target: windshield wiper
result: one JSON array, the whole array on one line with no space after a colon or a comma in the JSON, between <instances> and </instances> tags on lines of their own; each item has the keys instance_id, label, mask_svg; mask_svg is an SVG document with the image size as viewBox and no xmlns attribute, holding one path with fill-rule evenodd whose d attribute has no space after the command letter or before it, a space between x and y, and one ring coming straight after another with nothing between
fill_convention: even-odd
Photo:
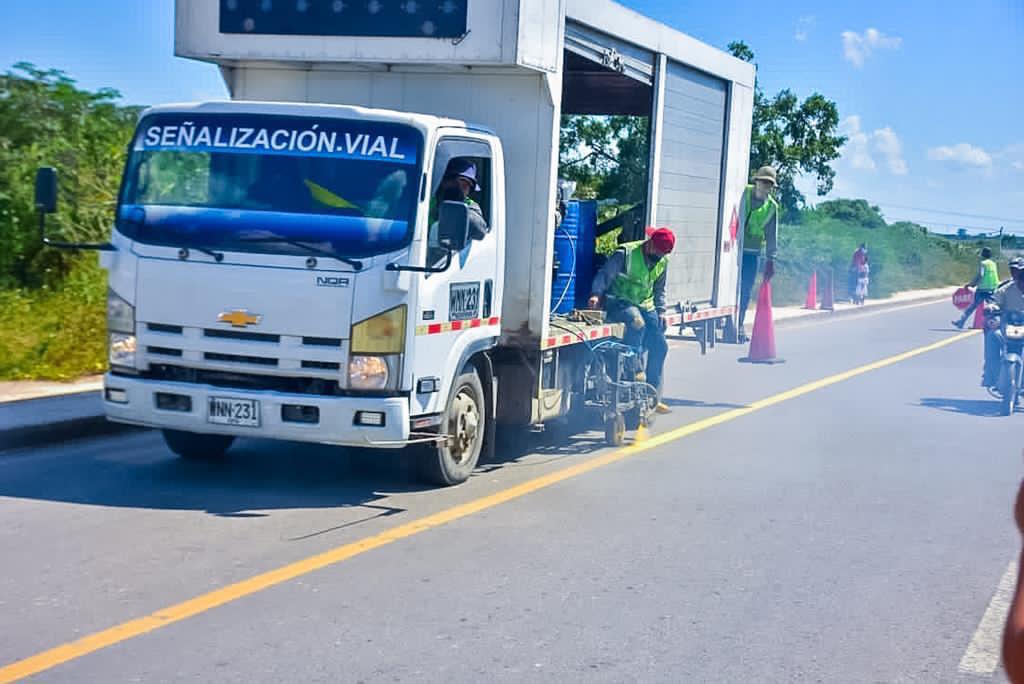
<instances>
[{"instance_id":1,"label":"windshield wiper","mask_svg":"<svg viewBox=\"0 0 1024 684\"><path fill-rule=\"evenodd\" d=\"M265 238L240 238L240 242L257 243L284 243L304 249L311 253L317 254L335 259L350 266L357 271L362 270L363 264L361 261L340 255L335 252L317 247L301 241L278 237L267 237Z\"/></svg>"},{"instance_id":2,"label":"windshield wiper","mask_svg":"<svg viewBox=\"0 0 1024 684\"><path fill-rule=\"evenodd\" d=\"M193 246L190 248L194 249L211 257L218 263L222 261L224 257L224 254L201 246Z\"/></svg>"}]
</instances>

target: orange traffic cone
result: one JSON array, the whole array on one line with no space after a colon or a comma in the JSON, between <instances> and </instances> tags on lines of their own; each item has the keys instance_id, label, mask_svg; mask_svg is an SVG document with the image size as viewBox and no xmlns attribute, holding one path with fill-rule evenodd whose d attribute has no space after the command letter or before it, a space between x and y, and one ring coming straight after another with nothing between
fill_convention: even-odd
<instances>
[{"instance_id":1,"label":"orange traffic cone","mask_svg":"<svg viewBox=\"0 0 1024 684\"><path fill-rule=\"evenodd\" d=\"M808 291L804 307L805 309L814 310L817 308L817 276L816 271L812 271L809 283Z\"/></svg>"},{"instance_id":2,"label":"orange traffic cone","mask_svg":"<svg viewBox=\"0 0 1024 684\"><path fill-rule=\"evenodd\" d=\"M748 356L739 360L745 362L763 364L771 364L784 363L782 359L777 358L776 353L771 297L771 288L770 281L764 281L760 287Z\"/></svg>"},{"instance_id":3,"label":"orange traffic cone","mask_svg":"<svg viewBox=\"0 0 1024 684\"><path fill-rule=\"evenodd\" d=\"M975 311L972 327L972 329L984 329L985 325L985 316L983 304L979 304Z\"/></svg>"},{"instance_id":4,"label":"orange traffic cone","mask_svg":"<svg viewBox=\"0 0 1024 684\"><path fill-rule=\"evenodd\" d=\"M834 311L834 275L832 270L829 270L826 278L826 282L823 288L822 297L821 310Z\"/></svg>"}]
</instances>

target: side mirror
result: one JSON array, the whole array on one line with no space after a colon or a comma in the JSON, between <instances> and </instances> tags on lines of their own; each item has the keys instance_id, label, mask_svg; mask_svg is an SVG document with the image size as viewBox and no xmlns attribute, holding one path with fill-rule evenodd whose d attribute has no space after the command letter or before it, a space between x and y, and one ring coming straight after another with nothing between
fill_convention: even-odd
<instances>
[{"instance_id":1,"label":"side mirror","mask_svg":"<svg viewBox=\"0 0 1024 684\"><path fill-rule=\"evenodd\" d=\"M453 252L461 252L469 242L469 209L464 202L446 201L441 204L438 222L438 242L441 247Z\"/></svg>"},{"instance_id":2,"label":"side mirror","mask_svg":"<svg viewBox=\"0 0 1024 684\"><path fill-rule=\"evenodd\" d=\"M37 171L35 181L35 205L37 210L45 214L51 214L56 212L58 200L58 180L56 168L48 167L40 167Z\"/></svg>"}]
</instances>

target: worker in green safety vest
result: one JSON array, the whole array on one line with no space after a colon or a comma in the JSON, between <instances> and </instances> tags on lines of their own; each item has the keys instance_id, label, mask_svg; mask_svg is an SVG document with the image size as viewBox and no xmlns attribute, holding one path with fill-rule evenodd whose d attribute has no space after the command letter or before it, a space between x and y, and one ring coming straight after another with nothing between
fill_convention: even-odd
<instances>
[{"instance_id":1,"label":"worker in green safety vest","mask_svg":"<svg viewBox=\"0 0 1024 684\"><path fill-rule=\"evenodd\" d=\"M960 319L951 321L955 327L962 328L968 318L981 303L991 300L994 293L998 288L1000 284L997 265L992 259L992 250L985 246L981 251L979 269L975 276L965 287L970 288L976 287L974 301L963 313Z\"/></svg>"},{"instance_id":2,"label":"worker in green safety vest","mask_svg":"<svg viewBox=\"0 0 1024 684\"><path fill-rule=\"evenodd\" d=\"M666 315L665 288L668 256L674 248L675 236L669 228L647 228L647 240L623 244L610 257L593 280L589 305L592 310L598 308L603 300L609 321L626 323L625 343L635 347L643 346L647 350L646 382L656 388L658 396L656 411L663 414L671 411L660 399L664 362L669 351L665 337Z\"/></svg>"},{"instance_id":3,"label":"worker in green safety vest","mask_svg":"<svg viewBox=\"0 0 1024 684\"><path fill-rule=\"evenodd\" d=\"M742 219L742 250L740 296L738 323L738 342L746 342L744 321L759 270L762 252L765 257L763 276L764 280L770 280L774 274L774 261L777 251L777 233L779 206L772 193L777 187L777 173L771 166L763 166L756 172L751 185L746 186L740 207L740 215Z\"/></svg>"},{"instance_id":4,"label":"worker in green safety vest","mask_svg":"<svg viewBox=\"0 0 1024 684\"><path fill-rule=\"evenodd\" d=\"M439 244L437 236L440 205L445 201L464 202L469 210L470 238L481 239L491 230L484 217L482 207L469 195L474 192L479 193L483 190L477 182L477 168L471 159L464 157L455 157L448 162L441 182L436 192L431 198L428 214L428 249L427 266L434 265L445 256L446 252Z\"/></svg>"}]
</instances>

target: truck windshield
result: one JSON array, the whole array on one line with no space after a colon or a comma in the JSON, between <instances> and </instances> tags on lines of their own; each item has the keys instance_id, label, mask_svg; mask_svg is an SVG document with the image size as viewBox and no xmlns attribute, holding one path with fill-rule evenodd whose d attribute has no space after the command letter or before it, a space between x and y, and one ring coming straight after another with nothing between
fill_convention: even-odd
<instances>
[{"instance_id":1,"label":"truck windshield","mask_svg":"<svg viewBox=\"0 0 1024 684\"><path fill-rule=\"evenodd\" d=\"M406 245L411 238L418 192L422 136L416 129L395 123L265 115L176 113L150 115L140 123L130 153L118 210L117 229L132 238L146 243L306 255L303 243L344 256L356 257L387 253Z\"/></svg>"}]
</instances>

